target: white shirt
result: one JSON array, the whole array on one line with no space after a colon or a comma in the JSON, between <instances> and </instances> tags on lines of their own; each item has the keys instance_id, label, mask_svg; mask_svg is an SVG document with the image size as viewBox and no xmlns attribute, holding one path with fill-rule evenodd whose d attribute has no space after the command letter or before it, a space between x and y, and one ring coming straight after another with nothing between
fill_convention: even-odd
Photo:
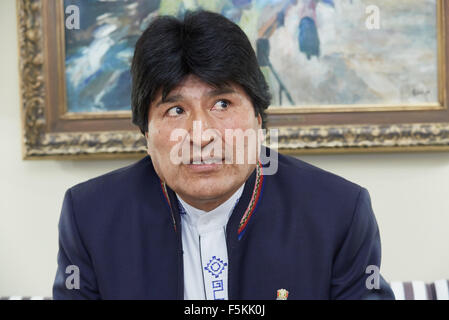
<instances>
[{"instance_id":1,"label":"white shirt","mask_svg":"<svg viewBox=\"0 0 449 320\"><path fill-rule=\"evenodd\" d=\"M193 207L185 202L177 195L180 205L182 228L183 259L184 267L184 300L228 300L228 260L226 240L226 226L230 216L242 193L245 185L244 183L230 198L218 207L211 211L207 212Z\"/></svg>"}]
</instances>

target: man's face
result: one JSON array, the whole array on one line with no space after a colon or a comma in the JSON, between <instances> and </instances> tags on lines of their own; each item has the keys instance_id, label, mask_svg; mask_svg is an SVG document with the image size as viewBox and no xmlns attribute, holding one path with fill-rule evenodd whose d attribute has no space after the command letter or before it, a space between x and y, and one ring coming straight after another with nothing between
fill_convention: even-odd
<instances>
[{"instance_id":1,"label":"man's face","mask_svg":"<svg viewBox=\"0 0 449 320\"><path fill-rule=\"evenodd\" d=\"M147 141L148 153L151 157L155 169L160 178L173 190L188 203L202 210L210 211L229 198L246 180L255 168L258 157L257 146L252 139L243 138L243 144L239 144L235 138L228 139L231 134L244 132L249 129L257 136L258 131L261 127L261 116L256 117L252 102L244 90L238 85L231 85L220 88L214 88L193 75L187 77L162 100L161 93L155 98L149 109ZM248 157L248 150L255 158ZM243 154L245 158L237 158ZM229 135L227 139L225 129Z\"/></svg>"}]
</instances>

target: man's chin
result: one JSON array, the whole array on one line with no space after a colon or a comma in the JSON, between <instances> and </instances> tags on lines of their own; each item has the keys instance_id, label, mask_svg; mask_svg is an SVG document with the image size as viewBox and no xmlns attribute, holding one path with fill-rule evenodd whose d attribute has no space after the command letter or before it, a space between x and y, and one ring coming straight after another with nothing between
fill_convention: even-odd
<instances>
[{"instance_id":1,"label":"man's chin","mask_svg":"<svg viewBox=\"0 0 449 320\"><path fill-rule=\"evenodd\" d=\"M229 194L233 191L231 186L227 187L223 182L219 183L219 180L223 179L207 179L209 181L204 181L205 179L201 179L202 181L198 181L199 179L185 184L179 190L178 194L183 195L192 199L196 199L199 201L213 201L221 198Z\"/></svg>"}]
</instances>

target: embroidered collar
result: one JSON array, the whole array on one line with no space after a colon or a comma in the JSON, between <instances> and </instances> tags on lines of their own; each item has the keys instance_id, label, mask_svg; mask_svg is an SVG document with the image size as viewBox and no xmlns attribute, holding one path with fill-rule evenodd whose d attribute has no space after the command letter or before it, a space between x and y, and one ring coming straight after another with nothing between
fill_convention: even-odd
<instances>
[{"instance_id":1,"label":"embroidered collar","mask_svg":"<svg viewBox=\"0 0 449 320\"><path fill-rule=\"evenodd\" d=\"M239 240L243 235L247 225L252 215L255 211L261 194L264 177L263 174L263 168L260 161L256 167L256 178L255 183L250 202L241 219L238 230Z\"/></svg>"},{"instance_id":2,"label":"embroidered collar","mask_svg":"<svg viewBox=\"0 0 449 320\"><path fill-rule=\"evenodd\" d=\"M199 233L202 234L214 229L221 228L227 224L229 218L233 211L235 206L238 202L243 191L245 184L245 182L231 197L214 209L208 212L196 208L188 204L176 194L179 211L183 220L190 225L196 228Z\"/></svg>"}]
</instances>

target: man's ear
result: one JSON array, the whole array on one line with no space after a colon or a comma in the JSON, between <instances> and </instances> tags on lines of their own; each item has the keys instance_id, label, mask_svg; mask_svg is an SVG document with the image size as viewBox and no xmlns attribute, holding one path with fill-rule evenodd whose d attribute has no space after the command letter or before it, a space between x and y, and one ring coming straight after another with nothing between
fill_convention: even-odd
<instances>
[{"instance_id":1,"label":"man's ear","mask_svg":"<svg viewBox=\"0 0 449 320\"><path fill-rule=\"evenodd\" d=\"M258 122L259 130L263 129L262 127L262 123L263 123L261 114L259 113L257 117ZM259 131L258 134L260 140L259 143L259 148L260 146L265 140L264 134L259 135Z\"/></svg>"},{"instance_id":2,"label":"man's ear","mask_svg":"<svg viewBox=\"0 0 449 320\"><path fill-rule=\"evenodd\" d=\"M148 132L149 131L145 132L145 136L147 147L147 154L151 156L150 152L149 143L149 137Z\"/></svg>"},{"instance_id":3,"label":"man's ear","mask_svg":"<svg viewBox=\"0 0 449 320\"><path fill-rule=\"evenodd\" d=\"M260 112L257 117L258 121L258 125L259 125L261 129L262 127L262 118Z\"/></svg>"}]
</instances>

